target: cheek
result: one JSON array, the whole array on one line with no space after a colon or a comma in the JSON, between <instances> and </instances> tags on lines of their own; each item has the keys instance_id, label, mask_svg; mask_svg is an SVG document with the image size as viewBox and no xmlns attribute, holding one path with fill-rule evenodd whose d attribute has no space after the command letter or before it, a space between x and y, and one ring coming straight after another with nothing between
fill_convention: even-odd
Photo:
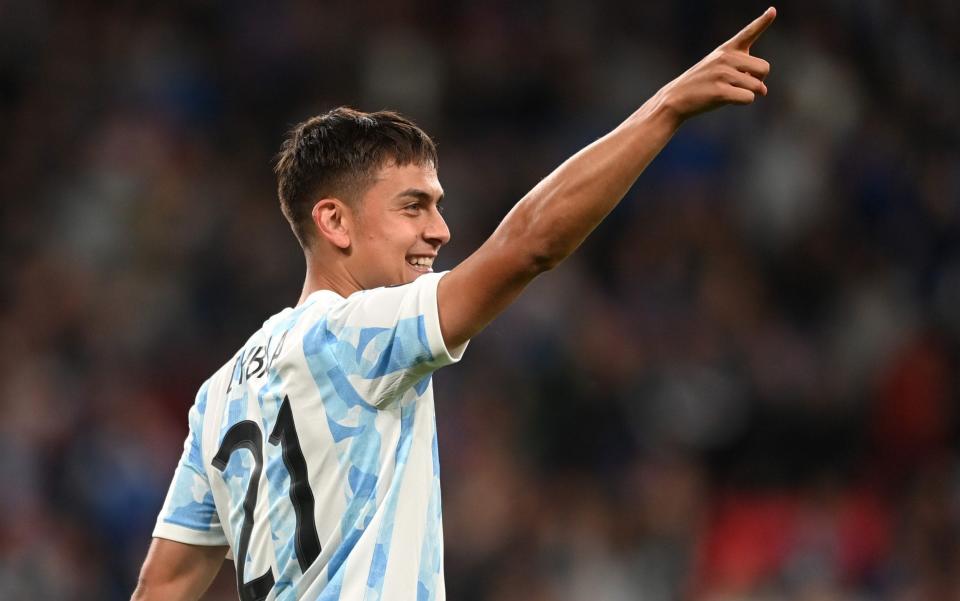
<instances>
[{"instance_id":1,"label":"cheek","mask_svg":"<svg viewBox=\"0 0 960 601\"><path fill-rule=\"evenodd\" d=\"M388 232L385 232L383 228L379 227L373 227L368 225L358 232L358 240L363 248L363 253L369 255L375 255L381 252L384 243L389 237Z\"/></svg>"},{"instance_id":2,"label":"cheek","mask_svg":"<svg viewBox=\"0 0 960 601\"><path fill-rule=\"evenodd\" d=\"M363 257L372 264L381 266L379 268L395 269L397 262L404 263L409 246L394 236L384 233L378 236L374 235L364 239L364 247Z\"/></svg>"},{"instance_id":3,"label":"cheek","mask_svg":"<svg viewBox=\"0 0 960 601\"><path fill-rule=\"evenodd\" d=\"M415 246L417 239L417 231L407 219L391 219L376 223L368 223L358 234L363 246L361 254L368 260L381 264L399 261L405 264L406 254Z\"/></svg>"}]
</instances>

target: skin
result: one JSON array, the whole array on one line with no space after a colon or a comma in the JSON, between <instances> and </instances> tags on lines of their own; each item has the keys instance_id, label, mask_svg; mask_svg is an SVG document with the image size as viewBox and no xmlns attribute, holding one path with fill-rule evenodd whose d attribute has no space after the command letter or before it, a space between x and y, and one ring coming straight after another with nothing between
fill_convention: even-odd
<instances>
[{"instance_id":1,"label":"skin","mask_svg":"<svg viewBox=\"0 0 960 601\"><path fill-rule=\"evenodd\" d=\"M765 60L750 55L751 46L776 17L776 10L772 8L663 88L611 132L568 159L516 204L489 239L474 253L440 280L437 293L441 329L446 345L453 348L469 340L502 312L536 276L555 267L575 250L622 198L645 168L688 118L727 104L745 105L768 93L764 81L771 67ZM451 236L438 208L443 194L433 165L387 165L356 206L331 197L318 200L311 214L316 231L306 255L307 271L300 303L315 290L330 289L345 297L359 290L411 282L427 270L410 264L414 257L434 257ZM200 547L154 538L133 600L194 600L204 592L223 563L226 547Z\"/></svg>"},{"instance_id":2,"label":"skin","mask_svg":"<svg viewBox=\"0 0 960 601\"><path fill-rule=\"evenodd\" d=\"M194 600L199 598L207 589L222 566L228 549L226 546L197 546L164 539L154 538L141 572L137 587L133 594L133 600Z\"/></svg>"},{"instance_id":3,"label":"skin","mask_svg":"<svg viewBox=\"0 0 960 601\"><path fill-rule=\"evenodd\" d=\"M345 297L359 290L408 283L433 269L411 265L411 260L418 258L433 259L450 239L450 232L440 212L443 193L434 166L410 164L402 166L388 164L381 169L376 180L355 206L332 197L317 202L312 211L313 222L320 236L306 253L307 271L300 303L315 290L326 289L334 291Z\"/></svg>"}]
</instances>

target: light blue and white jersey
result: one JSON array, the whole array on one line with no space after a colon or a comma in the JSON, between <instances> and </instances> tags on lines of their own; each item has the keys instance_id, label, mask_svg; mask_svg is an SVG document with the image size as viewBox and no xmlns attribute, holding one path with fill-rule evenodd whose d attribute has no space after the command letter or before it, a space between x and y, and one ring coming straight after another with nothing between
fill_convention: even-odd
<instances>
[{"instance_id":1,"label":"light blue and white jersey","mask_svg":"<svg viewBox=\"0 0 960 601\"><path fill-rule=\"evenodd\" d=\"M406 285L358 292L345 299L331 291L316 291L299 307L285 310L267 320L236 355L201 387L191 411L184 451L153 534L157 537L198 545L228 545L235 562L241 599L394 600L441 600L445 598L437 437L431 377L433 370L458 361L465 347L447 350L440 333L436 289L442 274L427 274Z\"/></svg>"}]
</instances>

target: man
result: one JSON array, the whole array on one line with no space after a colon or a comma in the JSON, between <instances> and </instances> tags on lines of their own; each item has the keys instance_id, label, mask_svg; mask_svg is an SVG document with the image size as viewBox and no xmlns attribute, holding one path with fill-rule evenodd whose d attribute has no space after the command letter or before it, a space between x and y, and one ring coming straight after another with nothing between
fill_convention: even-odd
<instances>
[{"instance_id":1,"label":"man","mask_svg":"<svg viewBox=\"0 0 960 601\"><path fill-rule=\"evenodd\" d=\"M189 416L190 431L133 598L138 599L198 599L230 552L235 560L240 599L444 599L436 430L430 373L460 359L468 341L509 305L531 280L568 257L617 203L686 118L725 104L748 104L766 93L767 62L749 54L751 45L776 17L773 8L658 92L614 131L575 154L529 192L510 212L483 246L449 273L432 273L432 262L451 235L439 211L443 193L437 178L435 149L428 136L400 115L338 109L297 126L284 144L277 167L282 208L304 250L308 270L299 304L268 319L243 348L202 386Z\"/></svg>"}]
</instances>

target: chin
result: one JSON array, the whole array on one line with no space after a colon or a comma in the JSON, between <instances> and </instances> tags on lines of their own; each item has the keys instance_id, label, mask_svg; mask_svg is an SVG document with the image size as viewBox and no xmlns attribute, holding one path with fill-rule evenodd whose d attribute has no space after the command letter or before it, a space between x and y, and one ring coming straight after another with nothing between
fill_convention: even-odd
<instances>
[{"instance_id":1,"label":"chin","mask_svg":"<svg viewBox=\"0 0 960 601\"><path fill-rule=\"evenodd\" d=\"M402 283L406 284L411 283L421 276L431 272L421 272L408 268L406 271L406 280Z\"/></svg>"}]
</instances>

